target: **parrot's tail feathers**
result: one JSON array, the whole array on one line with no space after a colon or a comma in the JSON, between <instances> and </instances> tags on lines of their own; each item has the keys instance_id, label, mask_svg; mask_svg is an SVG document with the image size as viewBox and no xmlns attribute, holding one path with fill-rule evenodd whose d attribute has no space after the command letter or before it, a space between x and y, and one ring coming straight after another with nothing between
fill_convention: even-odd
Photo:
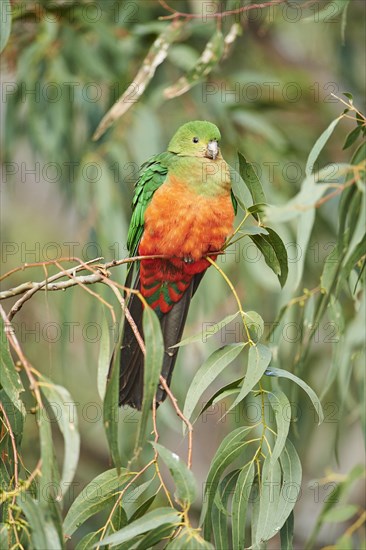
<instances>
[{"instance_id":1,"label":"parrot's tail feathers","mask_svg":"<svg viewBox=\"0 0 366 550\"><path fill-rule=\"evenodd\" d=\"M170 348L181 340L188 312L191 299L193 294L194 282L193 277L189 286L179 301L175 303L171 310L161 318L161 325L165 349L162 370L161 374L169 387L179 348ZM157 404L162 403L165 399L167 394L159 383L156 395Z\"/></svg>"},{"instance_id":2,"label":"parrot's tail feathers","mask_svg":"<svg viewBox=\"0 0 366 550\"><path fill-rule=\"evenodd\" d=\"M120 358L119 405L129 405L134 408L141 410L143 394L143 388L144 356L130 324L125 318ZM133 319L139 333L143 338L142 323L143 305L137 294L132 294L128 301L127 307ZM139 276L137 276L134 285L134 289L139 289L140 285Z\"/></svg>"},{"instance_id":3,"label":"parrot's tail feathers","mask_svg":"<svg viewBox=\"0 0 366 550\"><path fill-rule=\"evenodd\" d=\"M120 359L120 384L119 405L128 405L139 410L141 409L143 400L144 356L129 322L125 319ZM170 384L179 348L170 348L181 340L192 296L195 292L204 273L199 273L193 277L187 289L180 300L174 304L171 310L160 318L165 350L161 374L169 386ZM143 306L141 301L136 294L132 294L127 305L128 309L132 316L140 335L143 337L142 322ZM156 399L157 406L165 400L166 393L160 383L157 388ZM137 277L133 288L140 289L140 281Z\"/></svg>"}]
</instances>

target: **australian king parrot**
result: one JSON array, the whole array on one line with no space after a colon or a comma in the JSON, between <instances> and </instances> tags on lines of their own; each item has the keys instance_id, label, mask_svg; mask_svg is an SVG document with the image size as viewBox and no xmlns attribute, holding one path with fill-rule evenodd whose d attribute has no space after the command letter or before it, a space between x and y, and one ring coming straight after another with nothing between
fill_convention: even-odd
<instances>
[{"instance_id":1,"label":"australian king parrot","mask_svg":"<svg viewBox=\"0 0 366 550\"><path fill-rule=\"evenodd\" d=\"M128 234L127 246L131 257L161 255L165 258L145 259L130 264L125 287L138 289L159 318L163 335L165 352L161 374L169 384L179 348L170 348L181 339L191 299L210 263L206 259L207 253L214 260L232 231L236 208L236 201L231 189L230 171L220 152L220 131L214 124L206 121L192 121L181 126L171 140L166 151L153 157L143 165L141 174L136 184L132 207L133 211ZM125 319L120 358L120 389L119 404L141 409L143 396L144 356L129 322ZM142 325L143 304L136 294L131 293L126 304L141 335ZM159 384L156 394L157 405L165 399L166 393Z\"/></svg>"}]
</instances>

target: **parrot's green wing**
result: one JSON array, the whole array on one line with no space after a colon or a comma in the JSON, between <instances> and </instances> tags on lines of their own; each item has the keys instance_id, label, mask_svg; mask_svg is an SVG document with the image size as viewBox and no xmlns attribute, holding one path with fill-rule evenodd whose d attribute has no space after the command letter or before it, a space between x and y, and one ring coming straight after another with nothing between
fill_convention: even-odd
<instances>
[{"instance_id":1,"label":"parrot's green wing","mask_svg":"<svg viewBox=\"0 0 366 550\"><path fill-rule=\"evenodd\" d=\"M150 202L155 192L164 182L167 175L170 162L176 156L172 153L166 152L159 155L154 156L142 166L143 171L135 186L135 192L132 204L133 212L127 238L127 246L131 257L138 255L138 248L144 229L144 218L146 209Z\"/></svg>"}]
</instances>

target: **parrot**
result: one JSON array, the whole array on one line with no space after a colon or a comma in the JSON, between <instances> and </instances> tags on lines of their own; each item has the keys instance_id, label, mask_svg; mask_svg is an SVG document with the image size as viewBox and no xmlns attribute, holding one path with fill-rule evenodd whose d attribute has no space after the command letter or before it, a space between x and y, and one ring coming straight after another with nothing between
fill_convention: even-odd
<instances>
[{"instance_id":1,"label":"parrot","mask_svg":"<svg viewBox=\"0 0 366 550\"><path fill-rule=\"evenodd\" d=\"M174 347L181 339L190 303L206 270L211 265L206 256L216 259L227 239L232 233L237 204L231 185L230 168L223 158L220 149L221 134L217 126L207 121L192 121L182 125L171 139L165 152L155 155L142 165L132 201L132 215L127 238L129 257L160 256L164 258L149 258L131 262L124 287L138 290L159 318L164 342L164 356L161 373L169 387L179 348ZM144 369L144 356L130 323L125 317L121 341L119 383L119 403L141 410L143 399ZM144 306L138 295L127 291L126 305L139 332L143 337L142 320ZM159 383L155 396L156 407L167 397L164 389Z\"/></svg>"}]
</instances>

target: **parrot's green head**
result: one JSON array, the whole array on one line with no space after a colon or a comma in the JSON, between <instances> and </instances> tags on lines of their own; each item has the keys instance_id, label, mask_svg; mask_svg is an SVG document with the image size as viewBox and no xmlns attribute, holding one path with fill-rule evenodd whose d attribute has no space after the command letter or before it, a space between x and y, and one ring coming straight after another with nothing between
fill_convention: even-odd
<instances>
[{"instance_id":1,"label":"parrot's green head","mask_svg":"<svg viewBox=\"0 0 366 550\"><path fill-rule=\"evenodd\" d=\"M219 129L212 123L205 121L193 121L187 123L180 127L171 140L168 147L169 151L181 156L196 157L204 157L215 160L221 157L219 147L221 136Z\"/></svg>"}]
</instances>

